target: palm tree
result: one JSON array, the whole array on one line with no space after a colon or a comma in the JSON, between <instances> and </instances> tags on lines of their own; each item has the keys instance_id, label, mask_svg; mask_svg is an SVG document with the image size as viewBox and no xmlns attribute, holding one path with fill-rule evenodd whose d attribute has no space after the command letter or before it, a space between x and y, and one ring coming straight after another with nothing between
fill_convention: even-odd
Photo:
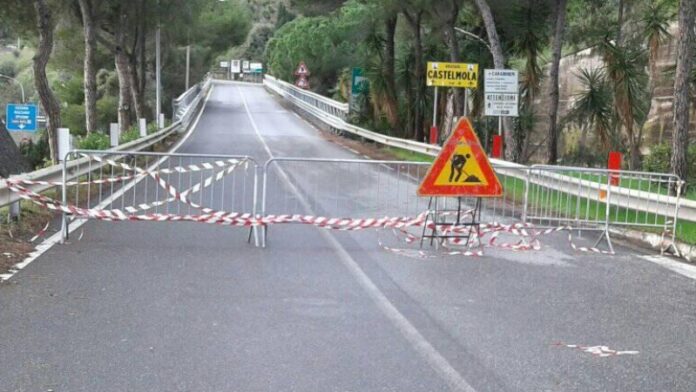
<instances>
[{"instance_id":1,"label":"palm tree","mask_svg":"<svg viewBox=\"0 0 696 392\"><path fill-rule=\"evenodd\" d=\"M643 38L646 40L648 52L648 97L647 101L646 115L649 115L652 105L652 100L654 96L656 87L660 79L660 73L658 69L657 62L660 49L666 38L670 36L668 30L669 22L673 16L668 10L666 1L662 1L655 4L651 3L645 9L641 21L643 33Z\"/></svg>"},{"instance_id":2,"label":"palm tree","mask_svg":"<svg viewBox=\"0 0 696 392\"><path fill-rule=\"evenodd\" d=\"M641 67L643 52L629 47L621 47L606 38L601 45L604 59L606 75L611 84L616 112L621 125L625 132L625 136L629 144L630 156L629 167L633 170L640 168L640 150L642 138L642 126L636 127L637 123L642 122L646 116L644 83L645 75Z\"/></svg>"},{"instance_id":3,"label":"palm tree","mask_svg":"<svg viewBox=\"0 0 696 392\"><path fill-rule=\"evenodd\" d=\"M537 23L539 19L548 16L548 7L540 0L527 0L525 4L518 8L512 23L515 28L516 38L513 42L513 48L516 54L520 56L525 60L521 75L520 85L521 95L521 112L527 115L526 119L517 121L514 130L515 145L512 154L512 160L516 162L522 161L528 146L529 139L527 135L531 134L534 124L535 113L533 104L541 89L541 83L543 75L543 70L540 64L540 60L547 32L544 24Z\"/></svg>"},{"instance_id":4,"label":"palm tree","mask_svg":"<svg viewBox=\"0 0 696 392\"><path fill-rule=\"evenodd\" d=\"M612 93L605 72L600 68L594 69L582 69L576 75L583 86L583 90L574 95L574 104L563 122L574 122L581 127L580 150L581 156L585 156L588 130L590 131L599 142L602 151L607 152L611 147L614 118L612 107Z\"/></svg>"}]
</instances>

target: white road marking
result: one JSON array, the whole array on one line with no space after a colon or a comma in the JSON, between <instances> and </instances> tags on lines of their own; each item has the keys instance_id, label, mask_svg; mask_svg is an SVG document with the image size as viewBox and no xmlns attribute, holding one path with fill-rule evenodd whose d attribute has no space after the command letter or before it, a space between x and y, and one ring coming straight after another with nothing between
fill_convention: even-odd
<instances>
[{"instance_id":1,"label":"white road marking","mask_svg":"<svg viewBox=\"0 0 696 392\"><path fill-rule=\"evenodd\" d=\"M696 266L688 264L683 262L677 261L668 257L656 255L645 255L639 257L645 260L652 262L688 278L696 280Z\"/></svg>"},{"instance_id":2,"label":"white road marking","mask_svg":"<svg viewBox=\"0 0 696 392\"><path fill-rule=\"evenodd\" d=\"M61 241L61 232L59 231L36 246L35 250L31 253L21 262L12 267L9 272L0 275L0 282L4 282L8 280L25 268L43 254ZM194 122L186 134L170 151L175 152L190 136L196 128L200 120L214 88L213 85L205 98L203 106ZM139 179L130 183L125 187L111 195L94 208L100 209L105 207L120 197L138 183L144 179L144 176ZM76 231L85 224L88 220L84 219L77 219L69 225L69 233ZM166 161L169 157L165 157L153 164L148 170L152 170Z\"/></svg>"},{"instance_id":3,"label":"white road marking","mask_svg":"<svg viewBox=\"0 0 696 392\"><path fill-rule=\"evenodd\" d=\"M475 390L463 377L430 343L418 330L396 307L375 284L353 258L330 232L325 230L318 231L336 251L342 263L370 297L380 310L393 324L412 346L436 372L440 375L453 391L475 392ZM253 129L270 158L274 157L268 145L261 134L255 121L248 107L247 102L242 90L238 88L245 109ZM311 208L305 199L291 182L283 169L279 168L278 170L283 178L298 198L301 204L311 213Z\"/></svg>"}]
</instances>

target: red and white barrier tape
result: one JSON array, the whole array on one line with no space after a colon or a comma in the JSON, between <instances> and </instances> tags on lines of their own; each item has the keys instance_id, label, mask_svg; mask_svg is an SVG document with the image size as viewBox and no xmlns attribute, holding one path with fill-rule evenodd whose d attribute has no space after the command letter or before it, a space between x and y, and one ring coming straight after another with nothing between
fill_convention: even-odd
<instances>
[{"instance_id":1,"label":"red and white barrier tape","mask_svg":"<svg viewBox=\"0 0 696 392\"><path fill-rule=\"evenodd\" d=\"M639 351L631 350L615 350L611 349L607 346L587 346L572 344L567 344L560 342L556 342L552 344L553 346L562 347L568 348L584 352L600 358L617 356L626 355L636 355L640 353Z\"/></svg>"},{"instance_id":2,"label":"red and white barrier tape","mask_svg":"<svg viewBox=\"0 0 696 392\"><path fill-rule=\"evenodd\" d=\"M538 237L565 230L569 231L568 240L575 251L609 254L614 253L593 247L577 247L572 240L572 228L565 226L543 230L536 230L531 224L517 223L508 225L495 222L473 226L469 225L442 226L426 219L435 212L427 211L414 218L408 217L392 217L360 219L342 218L333 218L299 215L279 215L257 216L233 212L217 211L200 205L190 200L190 196L212 185L243 165L247 167L249 161L245 159L234 159L183 166L155 171L150 171L124 163L93 156L87 156L97 161L135 173L131 175L95 181L124 180L147 176L151 177L170 195L168 199L147 204L125 207L125 212L119 209L106 210L102 209L85 208L63 203L30 190L24 185L44 184L62 186L59 182L41 182L18 179L9 179L5 180L10 190L19 193L20 197L54 211L66 213L78 218L90 218L108 221L184 221L232 226L262 226L293 223L311 225L322 228L343 231L352 231L368 229L393 229L395 233L403 235L406 243L413 243L419 237L406 231L412 227L423 227L438 236L455 236L444 241L445 249L437 256L448 255L481 256L483 251L473 249L482 245L484 236L491 234L486 247L495 247L514 251L537 250L542 249ZM181 193L162 178L162 174L197 172L204 170L215 170L217 167L222 169ZM135 214L139 211L143 211L175 201L179 201L200 211L200 214L175 215L171 214ZM419 250L399 249L383 245L380 240L382 247L394 253L415 255L426 257L427 253ZM497 239L501 233L511 234L521 239L515 243L499 243ZM78 185L102 182L72 182L67 185ZM465 244L463 249L454 249L450 247ZM33 239L37 238L46 231L47 227Z\"/></svg>"}]
</instances>

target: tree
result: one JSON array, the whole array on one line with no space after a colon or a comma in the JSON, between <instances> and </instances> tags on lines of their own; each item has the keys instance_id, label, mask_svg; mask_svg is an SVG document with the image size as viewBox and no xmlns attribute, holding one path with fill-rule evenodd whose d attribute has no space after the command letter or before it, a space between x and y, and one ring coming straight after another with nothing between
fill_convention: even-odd
<instances>
[{"instance_id":1,"label":"tree","mask_svg":"<svg viewBox=\"0 0 696 392\"><path fill-rule=\"evenodd\" d=\"M687 180L688 169L686 152L689 144L689 78L693 63L694 51L694 22L696 6L696 0L681 0L679 8L679 27L677 35L677 59L674 90L675 97L674 112L674 127L672 143L672 154L670 163L672 172L683 180Z\"/></svg>"},{"instance_id":2,"label":"tree","mask_svg":"<svg viewBox=\"0 0 696 392\"><path fill-rule=\"evenodd\" d=\"M84 62L84 85L85 107L85 118L86 132L90 133L96 130L97 124L96 101L97 103L97 88L95 59L97 47L97 37L94 5L92 0L78 0L83 24L85 49Z\"/></svg>"},{"instance_id":3,"label":"tree","mask_svg":"<svg viewBox=\"0 0 696 392\"><path fill-rule=\"evenodd\" d=\"M487 35L491 53L493 57L494 65L496 69L505 69L505 57L503 53L501 42L498 34L494 17L486 0L475 0L476 5L480 13L483 20ZM505 155L508 160L513 160L514 152L518 150L515 138L511 130L509 118L505 118L503 122L503 126L505 150Z\"/></svg>"},{"instance_id":4,"label":"tree","mask_svg":"<svg viewBox=\"0 0 696 392\"><path fill-rule=\"evenodd\" d=\"M617 46L611 41L607 39L601 44L607 77L611 83L614 97L614 101L617 114L629 145L629 153L630 157L629 166L633 171L640 168L641 155L640 148L642 140L642 126L636 126L636 122L645 120L645 105L646 94L644 90L645 82L645 75L642 68L642 53L634 48Z\"/></svg>"},{"instance_id":5,"label":"tree","mask_svg":"<svg viewBox=\"0 0 696 392\"><path fill-rule=\"evenodd\" d=\"M424 9L418 4L413 5L405 4L403 7L402 12L406 19L412 31L413 38L415 85L414 87L415 91L413 104L414 108L414 121L413 125L414 129L413 139L419 141L424 141L424 121L425 117L424 112L425 101L424 88L424 79L425 73L422 28Z\"/></svg>"},{"instance_id":6,"label":"tree","mask_svg":"<svg viewBox=\"0 0 696 392\"><path fill-rule=\"evenodd\" d=\"M579 146L581 158L586 158L587 134L590 130L599 144L599 151L606 152L610 147L612 137L611 132L613 125L612 95L604 71L600 68L594 69L581 69L577 76L584 89L574 96L574 104L564 122L574 121L581 127L581 136Z\"/></svg>"},{"instance_id":7,"label":"tree","mask_svg":"<svg viewBox=\"0 0 696 392\"><path fill-rule=\"evenodd\" d=\"M559 72L564 31L567 0L555 0L554 3L553 19L554 23L553 38L551 46L552 48L552 57L551 66L549 74L550 79L549 83L550 89L549 93L550 99L549 111L548 146L548 153L547 162L554 165L557 161L558 148L557 141L559 132L557 119L558 115L559 97Z\"/></svg>"},{"instance_id":8,"label":"tree","mask_svg":"<svg viewBox=\"0 0 696 392\"><path fill-rule=\"evenodd\" d=\"M34 7L36 14L36 23L38 34L38 43L36 53L33 59L34 80L36 89L47 117L47 132L49 143L50 157L53 163L57 163L59 159L57 145L57 130L61 125L61 117L60 106L51 89L46 72L46 67L53 50L53 14L46 0L34 0Z\"/></svg>"}]
</instances>

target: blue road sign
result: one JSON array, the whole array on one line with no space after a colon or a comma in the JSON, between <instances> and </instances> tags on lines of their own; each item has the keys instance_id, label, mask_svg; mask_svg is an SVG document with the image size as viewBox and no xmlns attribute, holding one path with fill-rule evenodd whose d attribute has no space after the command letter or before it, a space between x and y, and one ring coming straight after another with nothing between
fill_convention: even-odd
<instances>
[{"instance_id":1,"label":"blue road sign","mask_svg":"<svg viewBox=\"0 0 696 392\"><path fill-rule=\"evenodd\" d=\"M22 132L35 132L37 129L37 106L32 104L8 104L6 108L6 127L8 131Z\"/></svg>"}]
</instances>

